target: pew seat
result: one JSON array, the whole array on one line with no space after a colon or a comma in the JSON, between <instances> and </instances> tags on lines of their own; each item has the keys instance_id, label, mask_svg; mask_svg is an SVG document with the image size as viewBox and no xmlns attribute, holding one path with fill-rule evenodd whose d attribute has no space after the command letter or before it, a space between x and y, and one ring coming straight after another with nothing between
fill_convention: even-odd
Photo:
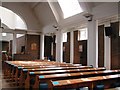
<instances>
[{"instance_id":1,"label":"pew seat","mask_svg":"<svg viewBox=\"0 0 120 90\"><path fill-rule=\"evenodd\" d=\"M38 87L41 83L45 82L48 82L50 80L60 80L72 78L71 79L79 78L83 78L84 76L84 78L88 77L99 76L107 75L120 74L120 70L106 70L104 71L98 71L88 72L84 72L70 73L58 74L44 75L38 75L36 76L36 80L34 85L33 88L40 88Z\"/></svg>"},{"instance_id":2,"label":"pew seat","mask_svg":"<svg viewBox=\"0 0 120 90\"><path fill-rule=\"evenodd\" d=\"M103 88L110 88L110 86L111 84L116 82L120 82L120 74L116 74L114 75L100 76L90 77L86 78L72 79L63 80L51 81L53 80L50 81L48 86L49 88L49 90L53 90L56 89L60 90L68 88L73 88L74 86L75 89L81 87L87 87L85 86L89 87L89 90L93 90L95 86L99 83L101 83L106 86Z\"/></svg>"}]
</instances>

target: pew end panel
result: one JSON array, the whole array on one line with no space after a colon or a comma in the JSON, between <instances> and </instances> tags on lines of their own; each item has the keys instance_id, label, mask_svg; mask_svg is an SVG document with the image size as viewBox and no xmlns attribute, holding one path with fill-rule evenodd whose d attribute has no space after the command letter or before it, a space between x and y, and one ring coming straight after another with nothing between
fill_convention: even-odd
<instances>
[{"instance_id":1,"label":"pew end panel","mask_svg":"<svg viewBox=\"0 0 120 90\"><path fill-rule=\"evenodd\" d=\"M37 75L35 81L34 86L33 84L33 89L37 89L35 88L39 89L39 75Z\"/></svg>"},{"instance_id":2,"label":"pew end panel","mask_svg":"<svg viewBox=\"0 0 120 90\"><path fill-rule=\"evenodd\" d=\"M30 81L29 70L27 73L27 78L25 80L25 88L29 88L30 86Z\"/></svg>"},{"instance_id":3,"label":"pew end panel","mask_svg":"<svg viewBox=\"0 0 120 90\"><path fill-rule=\"evenodd\" d=\"M52 80L49 80L48 82L48 86L49 90L54 90L52 82Z\"/></svg>"}]
</instances>

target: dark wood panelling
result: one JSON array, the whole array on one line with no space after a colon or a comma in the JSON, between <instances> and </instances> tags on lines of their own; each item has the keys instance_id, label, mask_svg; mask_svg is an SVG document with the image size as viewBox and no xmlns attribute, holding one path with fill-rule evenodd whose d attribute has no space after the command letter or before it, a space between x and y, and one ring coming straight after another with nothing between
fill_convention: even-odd
<instances>
[{"instance_id":1,"label":"dark wood panelling","mask_svg":"<svg viewBox=\"0 0 120 90\"><path fill-rule=\"evenodd\" d=\"M81 40L83 41L79 41L79 45L83 46L82 47L82 51L79 50L80 60L80 64L85 65L87 65L87 40Z\"/></svg>"},{"instance_id":2,"label":"dark wood panelling","mask_svg":"<svg viewBox=\"0 0 120 90\"><path fill-rule=\"evenodd\" d=\"M27 41L26 46L26 53L30 54L34 59L39 59L40 55L40 35L26 35L26 43ZM34 45L33 46L33 44L34 44Z\"/></svg>"},{"instance_id":3,"label":"dark wood panelling","mask_svg":"<svg viewBox=\"0 0 120 90\"><path fill-rule=\"evenodd\" d=\"M25 36L23 36L18 38L17 39L17 53L21 53L22 46L25 46Z\"/></svg>"},{"instance_id":4,"label":"dark wood panelling","mask_svg":"<svg viewBox=\"0 0 120 90\"><path fill-rule=\"evenodd\" d=\"M98 27L98 67L104 67L104 25L102 25Z\"/></svg>"},{"instance_id":5,"label":"dark wood panelling","mask_svg":"<svg viewBox=\"0 0 120 90\"><path fill-rule=\"evenodd\" d=\"M51 53L51 44L53 41L53 40L52 36L45 36L44 47L44 56L48 58L52 58Z\"/></svg>"},{"instance_id":6,"label":"dark wood panelling","mask_svg":"<svg viewBox=\"0 0 120 90\"><path fill-rule=\"evenodd\" d=\"M2 51L7 51L8 53L9 49L9 42L7 41L2 41ZM0 42L1 44L1 40Z\"/></svg>"},{"instance_id":7,"label":"dark wood panelling","mask_svg":"<svg viewBox=\"0 0 120 90\"><path fill-rule=\"evenodd\" d=\"M56 35L54 35L53 38L53 55L52 60L55 61L56 59L56 45L55 41L56 39Z\"/></svg>"},{"instance_id":8,"label":"dark wood panelling","mask_svg":"<svg viewBox=\"0 0 120 90\"><path fill-rule=\"evenodd\" d=\"M118 66L119 64L118 69L120 69L120 37L119 35L118 44L118 57L119 55L118 60Z\"/></svg>"},{"instance_id":9,"label":"dark wood panelling","mask_svg":"<svg viewBox=\"0 0 120 90\"><path fill-rule=\"evenodd\" d=\"M14 54L14 60L18 61L16 60L20 61L18 60L23 61L25 61L23 60L28 61L36 59L30 54Z\"/></svg>"},{"instance_id":10,"label":"dark wood panelling","mask_svg":"<svg viewBox=\"0 0 120 90\"><path fill-rule=\"evenodd\" d=\"M113 23L111 23L111 26L113 30L114 36L111 37L111 69L120 69L120 52L119 47L120 43L119 45L120 41L119 43L120 40L119 35L119 23L117 22Z\"/></svg>"},{"instance_id":11,"label":"dark wood panelling","mask_svg":"<svg viewBox=\"0 0 120 90\"><path fill-rule=\"evenodd\" d=\"M64 42L63 45L64 48L63 53L63 61L69 63L70 63L70 32L68 32L67 35L67 42Z\"/></svg>"},{"instance_id":12,"label":"dark wood panelling","mask_svg":"<svg viewBox=\"0 0 120 90\"><path fill-rule=\"evenodd\" d=\"M76 63L80 64L80 56L79 49L77 48L79 48L78 35L78 31L74 31L74 59L73 63L78 64Z\"/></svg>"},{"instance_id":13,"label":"dark wood panelling","mask_svg":"<svg viewBox=\"0 0 120 90\"><path fill-rule=\"evenodd\" d=\"M10 50L9 52L12 57L12 44L13 40L9 40L11 41L9 42L10 44L10 48L9 46Z\"/></svg>"}]
</instances>

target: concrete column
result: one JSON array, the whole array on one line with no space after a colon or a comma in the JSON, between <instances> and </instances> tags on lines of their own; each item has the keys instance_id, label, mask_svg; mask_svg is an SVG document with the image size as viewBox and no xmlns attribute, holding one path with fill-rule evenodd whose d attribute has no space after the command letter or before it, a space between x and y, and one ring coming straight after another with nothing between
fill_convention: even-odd
<instances>
[{"instance_id":1,"label":"concrete column","mask_svg":"<svg viewBox=\"0 0 120 90\"><path fill-rule=\"evenodd\" d=\"M2 78L2 42L0 42L0 78ZM1 17L0 19L0 41L2 41L2 34L1 21ZM0 82L0 90L2 90L2 79ZM1 5L1 0L0 3Z\"/></svg>"},{"instance_id":2,"label":"concrete column","mask_svg":"<svg viewBox=\"0 0 120 90\"><path fill-rule=\"evenodd\" d=\"M2 78L2 42L0 42L0 78ZM0 41L2 41L2 28L0 28ZM2 81L0 81L1 82L0 85L0 90L2 90ZM1 26L1 25L0 24L0 26Z\"/></svg>"},{"instance_id":3,"label":"concrete column","mask_svg":"<svg viewBox=\"0 0 120 90\"><path fill-rule=\"evenodd\" d=\"M59 62L63 62L63 47L62 36L62 32L61 31L57 31L56 34L56 61Z\"/></svg>"},{"instance_id":4,"label":"concrete column","mask_svg":"<svg viewBox=\"0 0 120 90\"><path fill-rule=\"evenodd\" d=\"M53 57L53 41L51 44L51 54Z\"/></svg>"},{"instance_id":5,"label":"concrete column","mask_svg":"<svg viewBox=\"0 0 120 90\"><path fill-rule=\"evenodd\" d=\"M107 67L105 68L109 70L110 68L111 70L111 38L105 36L104 39L104 67ZM110 22L106 22L105 25L105 27L109 27L110 26ZM105 31L105 30L104 29L104 31Z\"/></svg>"},{"instance_id":6,"label":"concrete column","mask_svg":"<svg viewBox=\"0 0 120 90\"><path fill-rule=\"evenodd\" d=\"M44 34L41 34L40 37L40 59L44 59Z\"/></svg>"},{"instance_id":7,"label":"concrete column","mask_svg":"<svg viewBox=\"0 0 120 90\"><path fill-rule=\"evenodd\" d=\"M17 35L14 31L13 35L13 39L12 46L12 54L13 56L16 52L17 45L16 44L16 35Z\"/></svg>"},{"instance_id":8,"label":"concrete column","mask_svg":"<svg viewBox=\"0 0 120 90\"><path fill-rule=\"evenodd\" d=\"M93 67L98 67L98 21L94 20L90 21L88 23L88 37L87 50L87 65L93 65Z\"/></svg>"},{"instance_id":9,"label":"concrete column","mask_svg":"<svg viewBox=\"0 0 120 90\"><path fill-rule=\"evenodd\" d=\"M70 63L73 63L74 57L74 34L72 30L70 33Z\"/></svg>"}]
</instances>

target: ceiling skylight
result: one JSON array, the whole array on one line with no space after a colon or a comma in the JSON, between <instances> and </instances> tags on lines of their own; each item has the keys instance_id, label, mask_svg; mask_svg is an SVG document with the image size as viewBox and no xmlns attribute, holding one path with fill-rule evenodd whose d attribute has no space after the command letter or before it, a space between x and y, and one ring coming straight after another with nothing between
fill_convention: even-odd
<instances>
[{"instance_id":1,"label":"ceiling skylight","mask_svg":"<svg viewBox=\"0 0 120 90\"><path fill-rule=\"evenodd\" d=\"M61 8L64 15L64 18L67 18L77 14L83 12L83 11L79 4L78 0L58 0L58 2Z\"/></svg>"}]
</instances>

